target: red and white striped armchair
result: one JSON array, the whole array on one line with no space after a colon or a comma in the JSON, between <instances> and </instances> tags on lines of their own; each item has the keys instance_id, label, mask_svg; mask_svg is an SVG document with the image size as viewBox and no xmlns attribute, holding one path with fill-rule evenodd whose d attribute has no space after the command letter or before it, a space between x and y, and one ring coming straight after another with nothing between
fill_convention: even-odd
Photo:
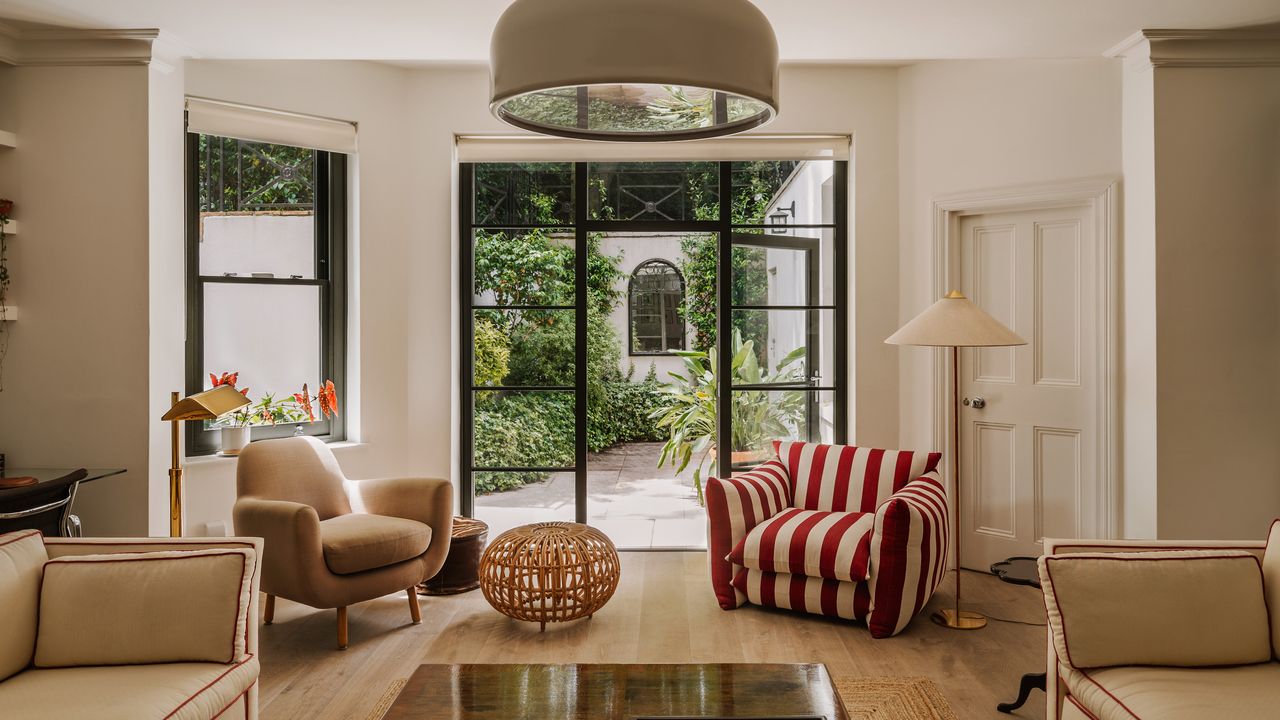
<instances>
[{"instance_id":1,"label":"red and white striped armchair","mask_svg":"<svg viewBox=\"0 0 1280 720\"><path fill-rule=\"evenodd\" d=\"M706 486L711 578L717 600L724 610L740 607L744 602L866 622L873 638L889 637L900 632L925 605L944 576L949 545L949 523L946 493L937 469L941 454L795 442L774 442L777 457L733 478L711 478Z\"/></svg>"}]
</instances>

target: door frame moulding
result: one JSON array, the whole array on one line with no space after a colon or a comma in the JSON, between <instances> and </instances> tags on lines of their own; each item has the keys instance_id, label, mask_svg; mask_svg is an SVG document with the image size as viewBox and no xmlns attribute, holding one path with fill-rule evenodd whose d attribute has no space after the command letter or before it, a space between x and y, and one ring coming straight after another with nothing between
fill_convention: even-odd
<instances>
[{"instance_id":1,"label":"door frame moulding","mask_svg":"<svg viewBox=\"0 0 1280 720\"><path fill-rule=\"evenodd\" d=\"M1045 210L1082 207L1091 210L1095 234L1095 327L1097 352L1093 360L1097 384L1095 430L1097 454L1094 471L1093 501L1083 503L1081 523L1091 537L1118 538L1121 532L1121 460L1118 371L1120 299L1119 292L1119 180L1114 177L1093 177L1052 183L1029 184L935 196L931 202L932 239L930 253L932 299L941 297L951 289L952 280L959 277L960 255L955 247L960 238L959 227L961 217L1001 212ZM944 349L935 349L931 356L931 406L933 446L953 454L950 412L942 412L950 396L950 381ZM960 498L955 498L956 507L960 508Z\"/></svg>"}]
</instances>

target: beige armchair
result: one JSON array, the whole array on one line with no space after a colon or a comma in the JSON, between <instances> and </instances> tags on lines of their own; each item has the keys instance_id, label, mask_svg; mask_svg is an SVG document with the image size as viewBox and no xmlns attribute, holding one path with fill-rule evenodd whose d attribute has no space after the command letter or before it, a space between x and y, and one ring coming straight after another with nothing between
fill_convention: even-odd
<instances>
[{"instance_id":1,"label":"beige armchair","mask_svg":"<svg viewBox=\"0 0 1280 720\"><path fill-rule=\"evenodd\" d=\"M338 649L348 647L347 605L402 591L407 592L413 624L421 621L415 585L435 575L444 563L450 542L453 508L451 483L442 479L411 478L347 481L329 447L311 437L296 437L252 443L240 453L237 474L237 500L232 513L237 535L262 537L265 542L261 588L267 595L264 620L269 626L273 619L276 595L317 608L337 608Z\"/></svg>"}]
</instances>

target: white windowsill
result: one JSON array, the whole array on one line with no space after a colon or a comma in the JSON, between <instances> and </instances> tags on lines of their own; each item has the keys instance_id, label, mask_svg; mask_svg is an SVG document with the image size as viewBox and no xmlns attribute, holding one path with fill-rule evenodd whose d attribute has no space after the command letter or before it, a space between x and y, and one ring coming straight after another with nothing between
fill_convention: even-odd
<instances>
[{"instance_id":1,"label":"white windowsill","mask_svg":"<svg viewBox=\"0 0 1280 720\"><path fill-rule=\"evenodd\" d=\"M198 456L186 457L183 462L184 467L230 463L234 463L239 458L236 456L223 456L216 453L215 454ZM339 451L346 449L362 447L363 443L345 440L325 444L332 450Z\"/></svg>"}]
</instances>

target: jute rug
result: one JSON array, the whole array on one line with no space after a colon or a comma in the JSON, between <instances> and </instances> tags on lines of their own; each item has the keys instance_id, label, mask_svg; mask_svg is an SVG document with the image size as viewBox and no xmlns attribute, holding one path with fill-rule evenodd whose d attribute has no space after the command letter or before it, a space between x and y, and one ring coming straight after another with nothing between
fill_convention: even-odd
<instances>
[{"instance_id":1,"label":"jute rug","mask_svg":"<svg viewBox=\"0 0 1280 720\"><path fill-rule=\"evenodd\" d=\"M923 677L878 677L874 678L835 678L834 683L852 720L957 720L955 716L939 689L931 680Z\"/></svg>"},{"instance_id":2,"label":"jute rug","mask_svg":"<svg viewBox=\"0 0 1280 720\"><path fill-rule=\"evenodd\" d=\"M385 715L396 698L407 683L408 678L393 681L378 701L371 712L368 716L367 720L381 720Z\"/></svg>"},{"instance_id":3,"label":"jute rug","mask_svg":"<svg viewBox=\"0 0 1280 720\"><path fill-rule=\"evenodd\" d=\"M875 678L853 678L835 679L834 683L852 720L958 720L935 684L925 677L879 677ZM381 720L407 682L407 678L392 682L368 716L368 720Z\"/></svg>"}]
</instances>

